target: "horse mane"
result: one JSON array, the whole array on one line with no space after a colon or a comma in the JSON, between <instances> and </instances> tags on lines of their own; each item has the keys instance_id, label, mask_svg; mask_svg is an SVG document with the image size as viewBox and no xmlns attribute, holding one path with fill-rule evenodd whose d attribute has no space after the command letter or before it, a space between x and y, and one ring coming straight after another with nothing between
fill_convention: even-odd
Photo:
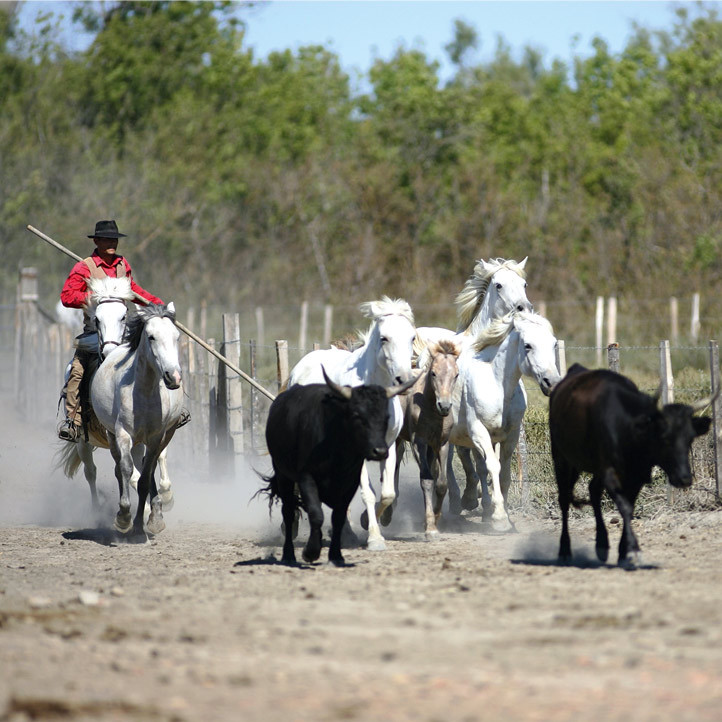
<instances>
[{"instance_id":1,"label":"horse mane","mask_svg":"<svg viewBox=\"0 0 722 722\"><path fill-rule=\"evenodd\" d=\"M413 326L415 324L413 312L408 302L402 299L392 299L387 296L383 296L380 300L361 303L359 309L364 316L375 321L384 316L393 315L399 315L405 317Z\"/></svg>"},{"instance_id":2,"label":"horse mane","mask_svg":"<svg viewBox=\"0 0 722 722\"><path fill-rule=\"evenodd\" d=\"M476 353L488 347L501 344L513 329L520 323L532 323L553 332L550 322L544 317L534 312L528 311L516 311L508 314L502 318L492 321L490 325L480 333L473 343L472 348Z\"/></svg>"},{"instance_id":3,"label":"horse mane","mask_svg":"<svg viewBox=\"0 0 722 722\"><path fill-rule=\"evenodd\" d=\"M478 313L483 302L492 276L498 271L503 268L513 271L523 279L527 277L522 265L515 261L496 258L485 263L483 258L476 262L472 274L466 282L463 288L457 295L455 300L458 321L457 332L460 333L466 330Z\"/></svg>"},{"instance_id":4,"label":"horse mane","mask_svg":"<svg viewBox=\"0 0 722 722\"><path fill-rule=\"evenodd\" d=\"M357 332L355 335L351 333L347 334L340 338L331 342L330 346L337 349L352 352L364 345L364 339L362 336L362 332Z\"/></svg>"},{"instance_id":5,"label":"horse mane","mask_svg":"<svg viewBox=\"0 0 722 722\"><path fill-rule=\"evenodd\" d=\"M462 350L459 347L452 339L440 339L436 341L425 342L420 340L415 339L413 347L415 358L415 367L425 371L430 365L433 358L440 354L453 355L457 360Z\"/></svg>"},{"instance_id":6,"label":"horse mane","mask_svg":"<svg viewBox=\"0 0 722 722\"><path fill-rule=\"evenodd\" d=\"M91 277L87 279L87 285L91 293L86 303L87 310L91 315L100 302L112 299L117 299L127 301L134 301L135 295L131 287L130 279L126 277L114 278L107 276L103 278L97 278Z\"/></svg>"},{"instance_id":7,"label":"horse mane","mask_svg":"<svg viewBox=\"0 0 722 722\"><path fill-rule=\"evenodd\" d=\"M154 304L150 304L146 306L139 308L136 314L127 321L124 340L129 346L129 351L134 352L139 346L143 331L148 320L155 317L162 318L169 318L175 323L176 317L174 311L169 309L166 305Z\"/></svg>"}]
</instances>

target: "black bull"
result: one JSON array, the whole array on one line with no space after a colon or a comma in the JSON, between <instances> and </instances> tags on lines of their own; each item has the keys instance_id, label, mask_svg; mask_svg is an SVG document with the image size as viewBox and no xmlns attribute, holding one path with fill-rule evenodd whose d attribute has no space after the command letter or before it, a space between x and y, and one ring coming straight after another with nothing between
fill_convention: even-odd
<instances>
[{"instance_id":1,"label":"black bull","mask_svg":"<svg viewBox=\"0 0 722 722\"><path fill-rule=\"evenodd\" d=\"M711 399L696 402L693 406L676 403L660 406L658 397L641 393L634 383L622 375L606 370L589 370L576 363L551 393L549 419L552 457L554 463L562 521L559 559L565 561L572 559L568 525L569 503L579 504L573 497L573 487L581 472L590 472L589 494L596 521L596 553L601 562L607 562L609 542L601 511L601 493L606 490L614 502L622 518L623 526L619 547L619 564L633 564L640 562L640 549L631 524L636 499L643 485L651 481L652 468L657 465L665 471L674 487L689 487L692 482L689 454L693 440L709 431L710 417L693 417L694 412L709 404Z\"/></svg>"},{"instance_id":2,"label":"black bull","mask_svg":"<svg viewBox=\"0 0 722 722\"><path fill-rule=\"evenodd\" d=\"M348 507L359 485L362 466L365 460L381 461L389 455L386 437L389 418L389 404L394 396L405 391L415 383L415 378L402 385L386 388L376 385L340 386L330 381L324 372L327 384L294 385L279 395L270 406L266 429L267 446L272 459L274 474L266 479L270 500L281 498L285 535L282 561L295 564L293 540L294 519L297 505L307 512L311 529L303 555L304 561L311 562L319 558L322 539L323 503L332 508L332 533L328 561L337 565L344 564L341 548L341 535Z\"/></svg>"}]
</instances>

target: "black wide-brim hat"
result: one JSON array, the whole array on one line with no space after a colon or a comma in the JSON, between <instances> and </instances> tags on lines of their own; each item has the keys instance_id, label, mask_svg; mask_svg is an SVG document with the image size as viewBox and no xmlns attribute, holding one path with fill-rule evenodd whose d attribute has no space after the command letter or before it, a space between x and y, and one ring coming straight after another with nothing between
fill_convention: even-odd
<instances>
[{"instance_id":1,"label":"black wide-brim hat","mask_svg":"<svg viewBox=\"0 0 722 722\"><path fill-rule=\"evenodd\" d=\"M101 220L96 223L95 227L95 231L92 235L88 235L88 238L103 238L116 239L122 237L126 237L126 235L119 232L117 225L115 220Z\"/></svg>"}]
</instances>

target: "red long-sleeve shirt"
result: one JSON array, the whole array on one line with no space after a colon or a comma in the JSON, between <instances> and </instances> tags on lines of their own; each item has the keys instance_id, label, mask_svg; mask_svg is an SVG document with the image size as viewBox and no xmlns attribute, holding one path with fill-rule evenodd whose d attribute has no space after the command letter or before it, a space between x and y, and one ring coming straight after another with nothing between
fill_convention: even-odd
<instances>
[{"instance_id":1,"label":"red long-sleeve shirt","mask_svg":"<svg viewBox=\"0 0 722 722\"><path fill-rule=\"evenodd\" d=\"M64 284L60 295L60 299L64 306L75 308L82 308L89 294L86 280L91 277L90 270L84 261L75 264ZM116 255L110 264L103 261L95 250L92 254L93 259L98 267L102 269L107 275L113 278L117 277L117 266L123 259L126 270L126 275L130 280L132 290L150 302L156 304L163 304L162 300L142 288L133 280L131 267L129 261L122 256Z\"/></svg>"}]
</instances>

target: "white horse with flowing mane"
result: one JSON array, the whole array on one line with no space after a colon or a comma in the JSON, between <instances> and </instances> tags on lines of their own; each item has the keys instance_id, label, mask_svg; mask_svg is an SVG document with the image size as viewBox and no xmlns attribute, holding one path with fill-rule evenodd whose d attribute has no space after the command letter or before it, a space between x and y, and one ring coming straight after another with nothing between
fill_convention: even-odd
<instances>
[{"instance_id":1,"label":"white horse with flowing mane","mask_svg":"<svg viewBox=\"0 0 722 722\"><path fill-rule=\"evenodd\" d=\"M525 267L528 256L519 262L498 258L487 261L481 259L476 262L472 273L455 299L458 323L456 332L440 327L417 327L417 336L422 345L428 342L449 339L462 346L472 342L493 321L515 311L533 311L532 306L526 295L526 278Z\"/></svg>"},{"instance_id":2,"label":"white horse with flowing mane","mask_svg":"<svg viewBox=\"0 0 722 722\"><path fill-rule=\"evenodd\" d=\"M456 445L470 448L478 452L492 480L494 510L490 520L495 531L507 531L512 527L505 506L506 498L511 479L511 457L518 441L522 421L527 405L526 394L520 378L525 375L537 382L542 392L547 396L560 378L556 365L556 342L551 325L540 315L526 311L511 313L502 319L492 322L459 357L459 377L452 411L454 423L449 436L450 442ZM499 456L495 454L494 444L499 444Z\"/></svg>"},{"instance_id":3,"label":"white horse with flowing mane","mask_svg":"<svg viewBox=\"0 0 722 722\"><path fill-rule=\"evenodd\" d=\"M179 332L175 324L175 308L172 302L166 306L152 305L140 308L136 316L128 322L127 343L113 351L100 366L91 383L91 402L97 418L106 429L120 492L119 510L115 520L115 528L122 533L130 533L133 540L146 540L143 522L146 501L150 492L150 516L147 523L147 530L156 535L166 527L162 517L162 502L157 489L154 474L159 457L171 440L181 417L183 396L181 372L178 351ZM134 468L132 449L141 444L146 446L138 485L138 507L131 527L130 483Z\"/></svg>"},{"instance_id":4,"label":"white horse with flowing mane","mask_svg":"<svg viewBox=\"0 0 722 722\"><path fill-rule=\"evenodd\" d=\"M412 361L412 348L416 333L412 309L405 300L385 297L380 300L361 304L360 311L372 321L361 347L351 352L335 348L313 351L302 358L290 373L288 387L297 384L324 383L322 366L333 382L343 385L377 384L386 387L402 384L413 378ZM361 493L368 517L368 535L367 548L376 551L386 548L377 519L395 498L394 473L396 460L395 441L401 428L403 418L399 400L395 397L389 400L389 421L387 435L389 455L385 462L381 462L381 496L377 509L375 495L370 485L367 464L364 463L361 475Z\"/></svg>"}]
</instances>

